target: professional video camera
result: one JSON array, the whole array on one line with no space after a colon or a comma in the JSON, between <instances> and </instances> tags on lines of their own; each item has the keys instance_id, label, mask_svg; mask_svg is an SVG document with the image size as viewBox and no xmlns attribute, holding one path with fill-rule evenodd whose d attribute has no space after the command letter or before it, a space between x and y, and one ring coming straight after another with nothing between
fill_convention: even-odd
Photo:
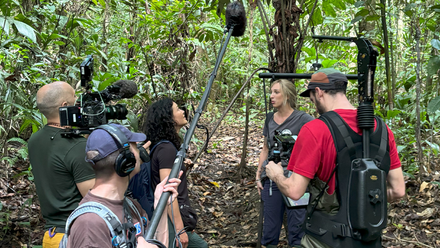
<instances>
[{"instance_id":1,"label":"professional video camera","mask_svg":"<svg viewBox=\"0 0 440 248\"><path fill-rule=\"evenodd\" d=\"M63 126L78 127L74 129L69 128L65 130L64 135L90 133L92 128L108 123L108 119L117 119L121 120L126 119L127 112L128 112L125 104L121 104L111 105L106 103L115 100L119 100L123 98L131 98L137 94L137 87L134 82L127 80L119 80L114 84L101 91L93 92L91 90L91 86L89 83L93 77L93 58L90 54L80 65L81 79L81 86L86 88L86 91L79 97L75 106L59 107L60 121L60 125Z\"/></svg>"},{"instance_id":2,"label":"professional video camera","mask_svg":"<svg viewBox=\"0 0 440 248\"><path fill-rule=\"evenodd\" d=\"M280 130L276 130L273 139L275 141L273 146L268 157L268 161L273 161L276 163L278 163L282 161L288 161L290 157L291 153L297 137L296 135L292 135L291 131L289 129L285 129L281 131Z\"/></svg>"},{"instance_id":3,"label":"professional video camera","mask_svg":"<svg viewBox=\"0 0 440 248\"><path fill-rule=\"evenodd\" d=\"M297 135L293 135L289 129L286 129L282 131L276 130L273 138L275 142L273 147L270 152L268 159L268 161L272 161L278 163L284 161L288 162L293 149L293 147L297 138ZM296 201L282 194L283 199L287 207L290 208L305 206L309 203L310 194L307 191L300 199ZM292 173L290 170L286 176L290 177ZM282 165L287 167L287 163Z\"/></svg>"}]
</instances>

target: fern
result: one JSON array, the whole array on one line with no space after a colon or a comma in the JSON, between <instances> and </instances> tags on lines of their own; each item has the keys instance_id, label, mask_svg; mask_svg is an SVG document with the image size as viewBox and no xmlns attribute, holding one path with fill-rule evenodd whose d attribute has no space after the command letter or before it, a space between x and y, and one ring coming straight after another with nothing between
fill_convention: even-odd
<instances>
[{"instance_id":1,"label":"fern","mask_svg":"<svg viewBox=\"0 0 440 248\"><path fill-rule=\"evenodd\" d=\"M9 138L11 139L7 140L7 143L12 142L18 142L22 144L22 145L26 145L27 147L27 142L24 140L18 137L12 137L14 138Z\"/></svg>"}]
</instances>

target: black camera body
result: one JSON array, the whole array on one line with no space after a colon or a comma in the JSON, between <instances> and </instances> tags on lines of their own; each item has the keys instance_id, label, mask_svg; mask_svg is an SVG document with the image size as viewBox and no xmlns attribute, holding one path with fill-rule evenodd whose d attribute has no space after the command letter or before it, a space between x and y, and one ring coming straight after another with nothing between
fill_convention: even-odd
<instances>
[{"instance_id":1,"label":"black camera body","mask_svg":"<svg viewBox=\"0 0 440 248\"><path fill-rule=\"evenodd\" d=\"M86 59L80 64L81 80L81 86L86 87L86 92L81 95L74 106L59 107L60 121L60 125L63 126L76 127L75 129L69 128L65 130L64 135L90 133L92 128L105 124L107 124L109 119L117 119L121 120L125 119L128 112L125 104L121 104L111 105L107 104L109 101L121 99L120 93L121 87L120 85L111 85L102 91L96 92L91 91L91 86L89 83L93 77L93 57L89 54Z\"/></svg>"},{"instance_id":2,"label":"black camera body","mask_svg":"<svg viewBox=\"0 0 440 248\"><path fill-rule=\"evenodd\" d=\"M276 163L278 163L284 160L289 160L290 158L291 153L296 140L297 135L292 135L291 131L287 129L286 129L282 131L280 130L276 130L273 139L275 141L273 146L270 150L268 158L268 161L273 161Z\"/></svg>"}]
</instances>

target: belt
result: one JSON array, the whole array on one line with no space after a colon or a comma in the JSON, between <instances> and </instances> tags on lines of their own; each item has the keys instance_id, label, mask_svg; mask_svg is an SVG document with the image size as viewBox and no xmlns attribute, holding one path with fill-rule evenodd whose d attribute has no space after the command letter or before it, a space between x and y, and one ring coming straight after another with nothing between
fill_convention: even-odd
<instances>
[{"instance_id":1,"label":"belt","mask_svg":"<svg viewBox=\"0 0 440 248\"><path fill-rule=\"evenodd\" d=\"M56 233L65 233L65 228L63 227L52 227L48 229L49 236L50 238L54 237Z\"/></svg>"}]
</instances>

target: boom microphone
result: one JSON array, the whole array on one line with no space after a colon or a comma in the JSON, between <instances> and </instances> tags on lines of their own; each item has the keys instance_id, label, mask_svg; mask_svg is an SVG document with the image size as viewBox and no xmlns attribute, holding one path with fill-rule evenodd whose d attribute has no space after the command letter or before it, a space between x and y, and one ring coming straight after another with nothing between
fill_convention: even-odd
<instances>
[{"instance_id":1,"label":"boom microphone","mask_svg":"<svg viewBox=\"0 0 440 248\"><path fill-rule=\"evenodd\" d=\"M121 98L131 98L135 96L138 92L137 86L136 83L130 80L118 80L112 85L116 86L120 86L119 95Z\"/></svg>"},{"instance_id":2,"label":"boom microphone","mask_svg":"<svg viewBox=\"0 0 440 248\"><path fill-rule=\"evenodd\" d=\"M130 80L118 80L112 85L107 87L101 94L104 93L104 94L108 92L111 96L109 97L113 100L115 100L125 98L130 98L134 97L137 93L137 87L136 83Z\"/></svg>"},{"instance_id":3,"label":"boom microphone","mask_svg":"<svg viewBox=\"0 0 440 248\"><path fill-rule=\"evenodd\" d=\"M206 87L200 102L189 127L184 137L184 140L178 152L174 161L173 166L169 175L169 179L175 178L177 177L184 160L190 142L198 121L207 103L210 92L219 67L226 50L229 41L231 36L240 36L244 34L246 26L246 17L244 7L238 2L234 2L227 5L226 14L226 23L227 35L218 55L213 71L210 76ZM163 192L156 207L150 222L146 237L147 242L152 240L158 226L160 218L166 206L171 193L169 192Z\"/></svg>"},{"instance_id":4,"label":"boom microphone","mask_svg":"<svg viewBox=\"0 0 440 248\"><path fill-rule=\"evenodd\" d=\"M244 34L246 27L247 20L246 18L246 14L243 5L239 2L235 1L235 2L230 3L227 5L226 12L226 27L228 30L232 28L233 29L232 36L236 37L241 36Z\"/></svg>"}]
</instances>

